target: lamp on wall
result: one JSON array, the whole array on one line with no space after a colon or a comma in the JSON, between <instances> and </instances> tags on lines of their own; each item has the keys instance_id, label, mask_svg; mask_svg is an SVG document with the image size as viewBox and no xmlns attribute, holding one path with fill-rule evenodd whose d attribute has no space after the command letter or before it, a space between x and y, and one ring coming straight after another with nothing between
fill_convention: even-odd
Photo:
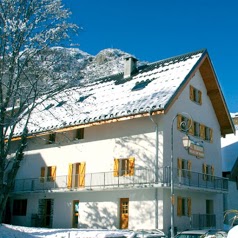
<instances>
[{"instance_id":1,"label":"lamp on wall","mask_svg":"<svg viewBox=\"0 0 238 238\"><path fill-rule=\"evenodd\" d=\"M182 139L183 145L186 150L188 150L191 144L191 140L189 136L187 135L185 135Z\"/></svg>"}]
</instances>

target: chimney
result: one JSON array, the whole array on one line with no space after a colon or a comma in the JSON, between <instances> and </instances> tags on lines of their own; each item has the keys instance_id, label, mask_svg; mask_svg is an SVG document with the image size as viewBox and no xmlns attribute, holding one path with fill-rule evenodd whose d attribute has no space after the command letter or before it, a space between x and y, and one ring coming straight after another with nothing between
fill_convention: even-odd
<instances>
[{"instance_id":1,"label":"chimney","mask_svg":"<svg viewBox=\"0 0 238 238\"><path fill-rule=\"evenodd\" d=\"M137 62L138 60L132 56L127 56L126 58L125 56L124 63L124 78L128 78L132 76L132 75L137 69Z\"/></svg>"}]
</instances>

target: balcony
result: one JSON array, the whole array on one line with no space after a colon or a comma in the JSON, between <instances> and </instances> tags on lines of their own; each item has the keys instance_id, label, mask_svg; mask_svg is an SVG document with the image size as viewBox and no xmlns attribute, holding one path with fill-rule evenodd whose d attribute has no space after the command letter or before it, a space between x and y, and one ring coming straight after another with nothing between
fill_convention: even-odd
<instances>
[{"instance_id":1,"label":"balcony","mask_svg":"<svg viewBox=\"0 0 238 238\"><path fill-rule=\"evenodd\" d=\"M75 175L70 178L70 185L69 183L69 179L67 175L59 176L52 178L36 178L16 179L13 193L31 192L64 191L92 190L115 189L124 189L148 187L170 187L170 167L167 167L158 169L158 182L156 182L155 172L147 169L135 169L134 176L114 176L114 172L87 173L84 177L79 177L79 175ZM175 188L185 189L188 188L208 190L215 192L228 192L228 179L185 170L181 170L175 169L174 174L174 182Z\"/></svg>"}]
</instances>

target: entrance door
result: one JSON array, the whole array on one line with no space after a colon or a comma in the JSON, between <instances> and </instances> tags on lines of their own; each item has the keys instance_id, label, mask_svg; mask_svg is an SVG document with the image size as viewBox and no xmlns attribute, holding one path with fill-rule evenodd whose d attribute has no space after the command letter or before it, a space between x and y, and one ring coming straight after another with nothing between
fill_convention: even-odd
<instances>
[{"instance_id":1,"label":"entrance door","mask_svg":"<svg viewBox=\"0 0 238 238\"><path fill-rule=\"evenodd\" d=\"M121 198L120 201L120 229L128 229L129 219L129 198Z\"/></svg>"},{"instance_id":2,"label":"entrance door","mask_svg":"<svg viewBox=\"0 0 238 238\"><path fill-rule=\"evenodd\" d=\"M74 200L73 203L73 211L72 216L73 214L72 221L72 227L74 228L78 228L78 224L79 210L79 200Z\"/></svg>"},{"instance_id":3,"label":"entrance door","mask_svg":"<svg viewBox=\"0 0 238 238\"><path fill-rule=\"evenodd\" d=\"M215 226L215 220L214 211L213 200L206 200L206 211L207 217L206 222L207 220L206 225L207 227L211 227Z\"/></svg>"},{"instance_id":4,"label":"entrance door","mask_svg":"<svg viewBox=\"0 0 238 238\"><path fill-rule=\"evenodd\" d=\"M53 199L40 199L39 202L39 214L41 222L41 226L43 227L52 228L53 209Z\"/></svg>"}]
</instances>

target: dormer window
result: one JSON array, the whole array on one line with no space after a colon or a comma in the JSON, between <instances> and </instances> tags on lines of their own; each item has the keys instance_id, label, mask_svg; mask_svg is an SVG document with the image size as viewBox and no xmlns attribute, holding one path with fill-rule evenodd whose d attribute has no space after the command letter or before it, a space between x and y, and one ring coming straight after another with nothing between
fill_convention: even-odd
<instances>
[{"instance_id":1,"label":"dormer window","mask_svg":"<svg viewBox=\"0 0 238 238\"><path fill-rule=\"evenodd\" d=\"M202 92L191 85L190 86L190 100L201 105L202 103Z\"/></svg>"}]
</instances>

